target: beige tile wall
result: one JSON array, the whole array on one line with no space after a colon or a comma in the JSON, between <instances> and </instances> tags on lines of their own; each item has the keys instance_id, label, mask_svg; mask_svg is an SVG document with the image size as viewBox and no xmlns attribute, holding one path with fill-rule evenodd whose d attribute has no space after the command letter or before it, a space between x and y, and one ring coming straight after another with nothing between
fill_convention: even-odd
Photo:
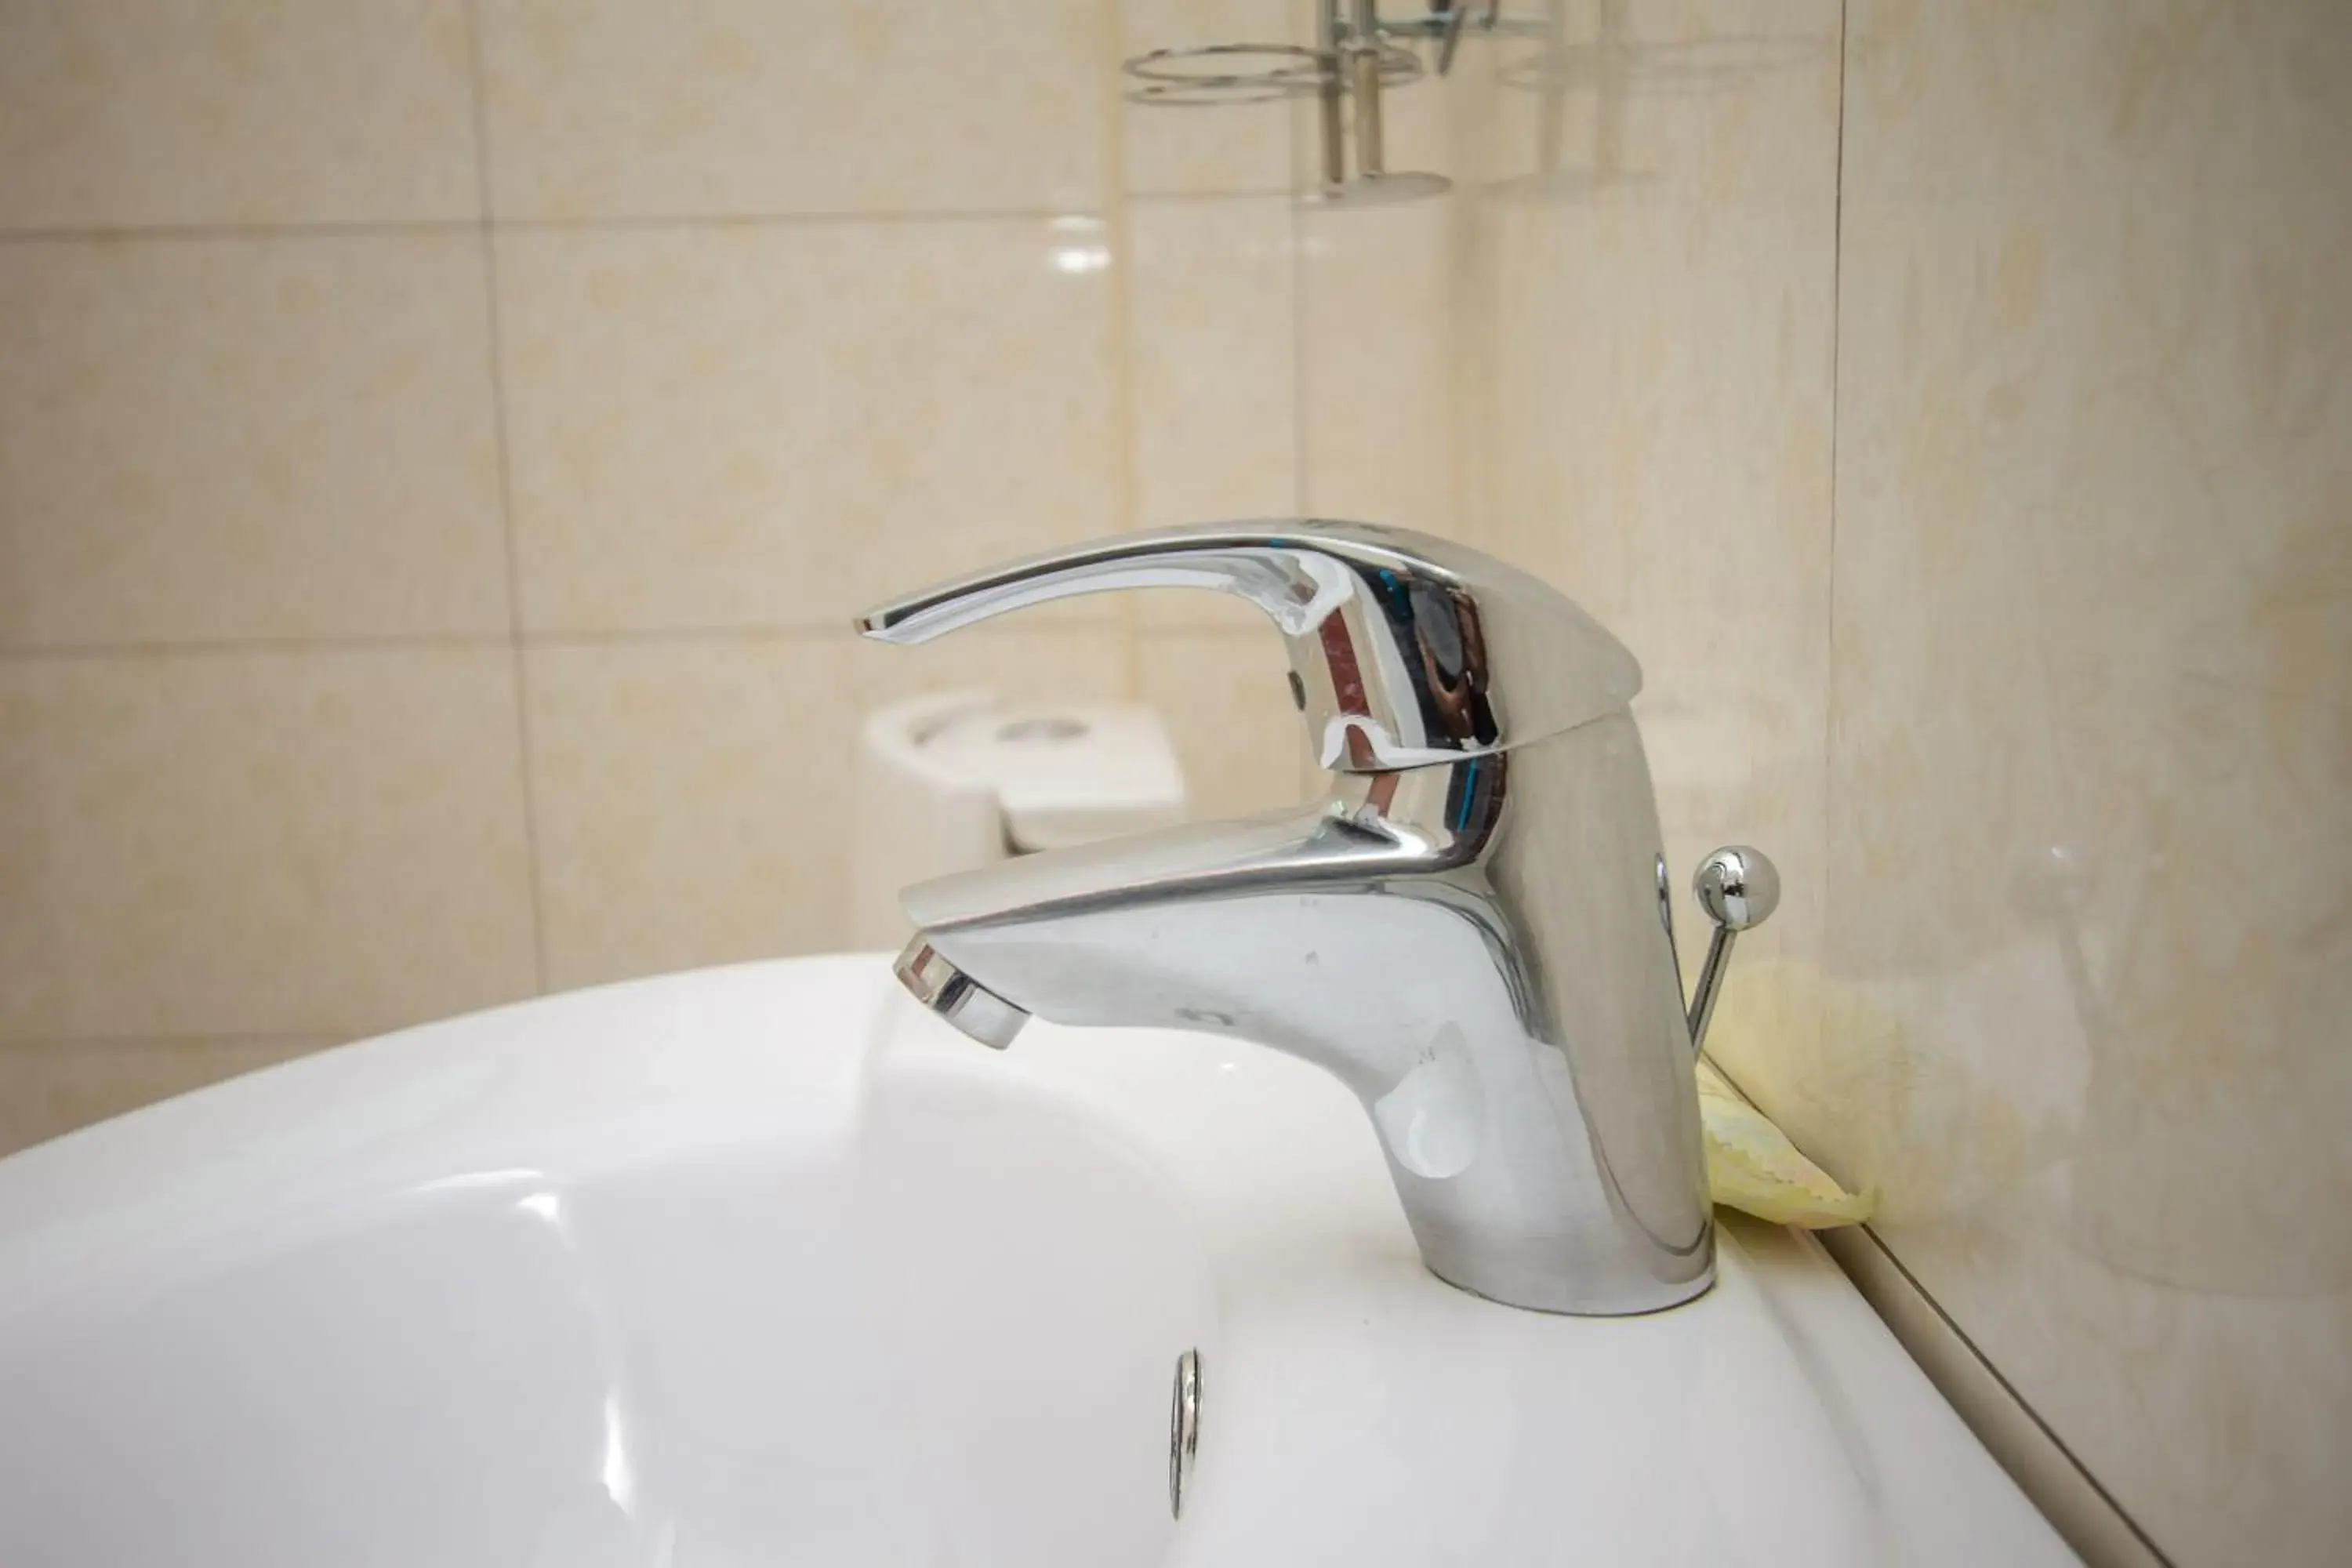
<instances>
[{"instance_id":1,"label":"beige tile wall","mask_svg":"<svg viewBox=\"0 0 2352 1568\"><path fill-rule=\"evenodd\" d=\"M1995 14L1868 3L1852 13L1843 262L1833 713L1830 975L1858 1020L1824 1045L1792 1107L1851 1175L1885 1189L1882 1237L2160 1547L2181 1564L2340 1561L2352 1514L2352 1157L2340 1130L2352 1121L2352 13L2321 3L2118 8L2081 3Z\"/></svg>"},{"instance_id":2,"label":"beige tile wall","mask_svg":"<svg viewBox=\"0 0 2352 1568\"><path fill-rule=\"evenodd\" d=\"M1218 603L1085 604L919 651L861 647L837 628L855 603L891 584L1098 531L1304 508L1459 533L1542 571L1617 628L1645 659L1644 718L1675 860L1744 837L1780 857L1787 904L1743 951L1717 1052L1819 1159L1883 1194L1882 1239L2146 1532L2178 1563L2327 1562L2352 1533L2352 1247L2343 803L2352 796L2352 28L2331 5L1535 0L1544 39L1473 40L1454 78L1393 101L1392 163L1452 173L1447 199L1367 212L1296 210L1301 121L1281 105L1202 114L1123 108L1111 62L1149 47L1299 35L1295 0L982 0L950 7L488 0L206 7L164 0L0 0L0 1149L338 1038L561 985L834 943L843 882L840 769L812 768L869 704L937 683L1160 701L1207 811L1275 804L1308 784L1271 638Z\"/></svg>"},{"instance_id":3,"label":"beige tile wall","mask_svg":"<svg viewBox=\"0 0 2352 1568\"><path fill-rule=\"evenodd\" d=\"M1465 315L1462 405L1471 413L1470 527L1500 553L1546 575L1618 633L1643 660L1646 684L1637 708L1648 742L1670 864L1685 869L1726 841L1765 845L1787 872L1781 911L1741 947L1751 969L1819 952L1825 913L1822 846L1835 325L1839 5L1564 5L1556 40L1501 42L1454 89L1454 116L1477 188L1457 220ZM1678 930L1693 973L1705 924L1687 910Z\"/></svg>"},{"instance_id":4,"label":"beige tile wall","mask_svg":"<svg viewBox=\"0 0 2352 1568\"><path fill-rule=\"evenodd\" d=\"M919 689L978 682L1029 696L1151 696L1170 710L1202 810L1242 810L1297 798L1306 783L1276 641L1217 604L1083 602L921 650L859 647L845 617L878 593L990 560L1139 525L1295 511L1302 497L1291 117L1283 105L1202 116L1123 105L1115 60L1156 46L1287 35L1287 0L985 0L945 7L623 0L315 0L287 6L0 0L0 1152L190 1085L340 1039L560 986L839 944L845 879L844 751L864 708Z\"/></svg>"},{"instance_id":5,"label":"beige tile wall","mask_svg":"<svg viewBox=\"0 0 2352 1568\"><path fill-rule=\"evenodd\" d=\"M1131 190L1124 222L1135 265L1128 274L1132 505L1137 526L1297 515L1306 504L1302 419L1300 217L1292 200L1296 125L1289 106L1279 101L1216 109L1128 107L1122 151ZM1314 783L1287 691L1284 658L1255 608L1214 596L1176 593L1134 596L1139 694L1169 715L1197 811L1209 816L1236 815L1299 800ZM1299 37L1292 0L1126 0L1122 52Z\"/></svg>"},{"instance_id":6,"label":"beige tile wall","mask_svg":"<svg viewBox=\"0 0 2352 1568\"><path fill-rule=\"evenodd\" d=\"M1491 45L1450 86L1457 526L1549 575L1626 637L1646 666L1642 711L1676 863L1727 838L1764 844L1785 869L1783 912L1741 948L1716 1052L1813 1155L1882 1197L1877 1233L1906 1271L2053 1434L2012 1454L2029 1469L2080 1462L2154 1548L2180 1564L2339 1562L2352 1529L2352 12L2316 0L2222 5L1596 0L1552 7L1558 42ZM2141 1560L2129 1534L2084 1532L2116 1562Z\"/></svg>"}]
</instances>

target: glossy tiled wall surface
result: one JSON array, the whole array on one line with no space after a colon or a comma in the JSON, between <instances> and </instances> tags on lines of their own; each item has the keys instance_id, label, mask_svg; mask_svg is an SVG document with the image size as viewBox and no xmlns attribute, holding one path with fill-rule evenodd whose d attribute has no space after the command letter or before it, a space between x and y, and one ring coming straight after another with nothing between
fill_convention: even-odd
<instances>
[{"instance_id":1,"label":"glossy tiled wall surface","mask_svg":"<svg viewBox=\"0 0 2352 1568\"><path fill-rule=\"evenodd\" d=\"M1767 845L1788 873L1784 912L1746 946L1719 1023L1718 1055L1817 1159L1881 1194L1880 1239L2156 1549L2181 1564L2339 1562L2352 1528L2352 13L2327 4L1753 5L1601 0L1558 9L1554 41L1498 44L1451 85L1460 525L1546 574L1622 634L1646 664L1643 712L1676 863L1727 837Z\"/></svg>"},{"instance_id":2,"label":"glossy tiled wall surface","mask_svg":"<svg viewBox=\"0 0 2352 1568\"><path fill-rule=\"evenodd\" d=\"M1303 775L1272 639L1217 602L1086 603L916 651L856 646L842 617L883 586L1101 531L1303 508L1458 533L1547 574L1633 645L1672 858L1749 838L1783 863L1784 910L1743 948L1717 1054L1818 1159L1883 1196L1879 1233L1907 1270L2156 1545L2179 1563L2331 1561L2352 1534L2352 1103L2344 800L2352 797L2352 23L2326 2L1894 4L1891 0L1535 0L1391 108L1391 163L1452 174L1447 199L1360 212L1294 208L1302 139L1289 109L1142 112L1118 101L1115 58L1154 46L1301 36L1298 0L982 0L949 7L487 0L212 8L156 0L0 0L0 1148L332 1040L551 987L836 942L845 743L858 711L924 686L1152 698L1171 714L1203 811L1237 811L1296 795Z\"/></svg>"},{"instance_id":3,"label":"glossy tiled wall surface","mask_svg":"<svg viewBox=\"0 0 2352 1568\"><path fill-rule=\"evenodd\" d=\"M1855 7L1848 58L1832 756L1831 969L1854 1016L1807 1069L1801 1115L1853 1174L1886 1191L1882 1236L2158 1544L2182 1563L2338 1561L2352 1523L2352 13L2301 3L2222 6Z\"/></svg>"},{"instance_id":4,"label":"glossy tiled wall surface","mask_svg":"<svg viewBox=\"0 0 2352 1568\"><path fill-rule=\"evenodd\" d=\"M1561 6L1554 37L1498 40L1451 85L1454 150L1464 180L1454 200L1463 527L1496 552L1546 576L1612 627L1643 661L1641 704L1670 861L1685 874L1713 846L1741 840L1768 847L1790 873L1781 911L1742 946L1751 966L1819 956L1823 926L1822 772L1828 666L1836 256L1839 16L1835 0L1804 4ZM1680 928L1694 962L1703 923L1691 916Z\"/></svg>"},{"instance_id":5,"label":"glossy tiled wall surface","mask_svg":"<svg viewBox=\"0 0 2352 1568\"><path fill-rule=\"evenodd\" d=\"M1170 709L1203 810L1294 799L1303 782L1274 638L1211 607L1087 602L916 651L856 646L845 616L877 593L1002 556L1145 524L1293 510L1299 499L1290 117L1282 106L1229 115L1142 114L1119 100L1116 59L1151 46L1287 33L1287 0L992 0L946 6L482 0L318 0L279 6L0 0L0 1152L192 1084L337 1040L556 986L839 944L849 738L859 711L912 690L982 682L1027 696L1151 695Z\"/></svg>"}]
</instances>

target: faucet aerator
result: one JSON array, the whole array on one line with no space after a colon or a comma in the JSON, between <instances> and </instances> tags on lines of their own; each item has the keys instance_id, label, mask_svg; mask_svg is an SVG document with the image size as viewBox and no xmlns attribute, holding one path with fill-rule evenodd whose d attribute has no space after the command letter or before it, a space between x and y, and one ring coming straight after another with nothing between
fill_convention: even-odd
<instances>
[{"instance_id":1,"label":"faucet aerator","mask_svg":"<svg viewBox=\"0 0 2352 1568\"><path fill-rule=\"evenodd\" d=\"M894 972L905 989L928 1009L978 1042L999 1051L1009 1046L1032 1015L972 979L931 948L926 935L918 934L894 963Z\"/></svg>"}]
</instances>

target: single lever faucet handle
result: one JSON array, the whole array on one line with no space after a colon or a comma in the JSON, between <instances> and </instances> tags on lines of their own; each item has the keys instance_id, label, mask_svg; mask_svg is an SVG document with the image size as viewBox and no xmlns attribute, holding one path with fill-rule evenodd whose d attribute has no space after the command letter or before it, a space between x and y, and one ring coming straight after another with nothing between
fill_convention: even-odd
<instances>
[{"instance_id":1,"label":"single lever faucet handle","mask_svg":"<svg viewBox=\"0 0 2352 1568\"><path fill-rule=\"evenodd\" d=\"M1576 605L1541 581L1466 546L1410 531L1339 521L1286 520L1208 525L1121 535L975 573L875 606L856 621L861 634L892 643L918 643L1003 613L1081 594L1145 587L1205 587L1255 603L1286 639L1294 691L1323 766L1341 772L1381 772L1498 752L1622 710L1640 689L1640 669L1630 653Z\"/></svg>"},{"instance_id":2,"label":"single lever faucet handle","mask_svg":"<svg viewBox=\"0 0 2352 1568\"><path fill-rule=\"evenodd\" d=\"M1689 1026L1694 1052L1701 1052L1738 933L1760 924L1776 910L1781 891L1777 868L1761 851L1748 846L1728 846L1717 849L1703 859L1693 879L1694 896L1715 926L1689 1010Z\"/></svg>"}]
</instances>

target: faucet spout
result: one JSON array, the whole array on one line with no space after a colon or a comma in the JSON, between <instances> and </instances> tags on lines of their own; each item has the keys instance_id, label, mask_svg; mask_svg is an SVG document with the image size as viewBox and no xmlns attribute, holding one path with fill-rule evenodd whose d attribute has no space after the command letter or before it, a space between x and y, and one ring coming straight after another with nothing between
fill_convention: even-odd
<instances>
[{"instance_id":1,"label":"faucet spout","mask_svg":"<svg viewBox=\"0 0 2352 1568\"><path fill-rule=\"evenodd\" d=\"M1503 1302L1561 1312L1621 1313L1666 1307L1706 1289L1713 1264L1687 1037L1664 937L1654 917L1654 826L1634 839L1601 804L1646 812L1649 783L1631 719L1620 714L1512 752L1387 773L1339 776L1327 802L1236 822L1200 825L1024 858L916 885L904 899L920 931L899 964L900 979L932 1008L991 1045L1012 1038L1000 1021L1034 1015L1064 1025L1169 1027L1239 1037L1302 1058L1335 1075L1366 1106L1424 1260L1444 1279ZM1581 787L1551 787L1562 769Z\"/></svg>"},{"instance_id":2,"label":"faucet spout","mask_svg":"<svg viewBox=\"0 0 2352 1568\"><path fill-rule=\"evenodd\" d=\"M1001 1050L1009 1047L1031 1015L967 976L919 935L903 951L894 964L894 972L904 988L925 1006L981 1044Z\"/></svg>"}]
</instances>

